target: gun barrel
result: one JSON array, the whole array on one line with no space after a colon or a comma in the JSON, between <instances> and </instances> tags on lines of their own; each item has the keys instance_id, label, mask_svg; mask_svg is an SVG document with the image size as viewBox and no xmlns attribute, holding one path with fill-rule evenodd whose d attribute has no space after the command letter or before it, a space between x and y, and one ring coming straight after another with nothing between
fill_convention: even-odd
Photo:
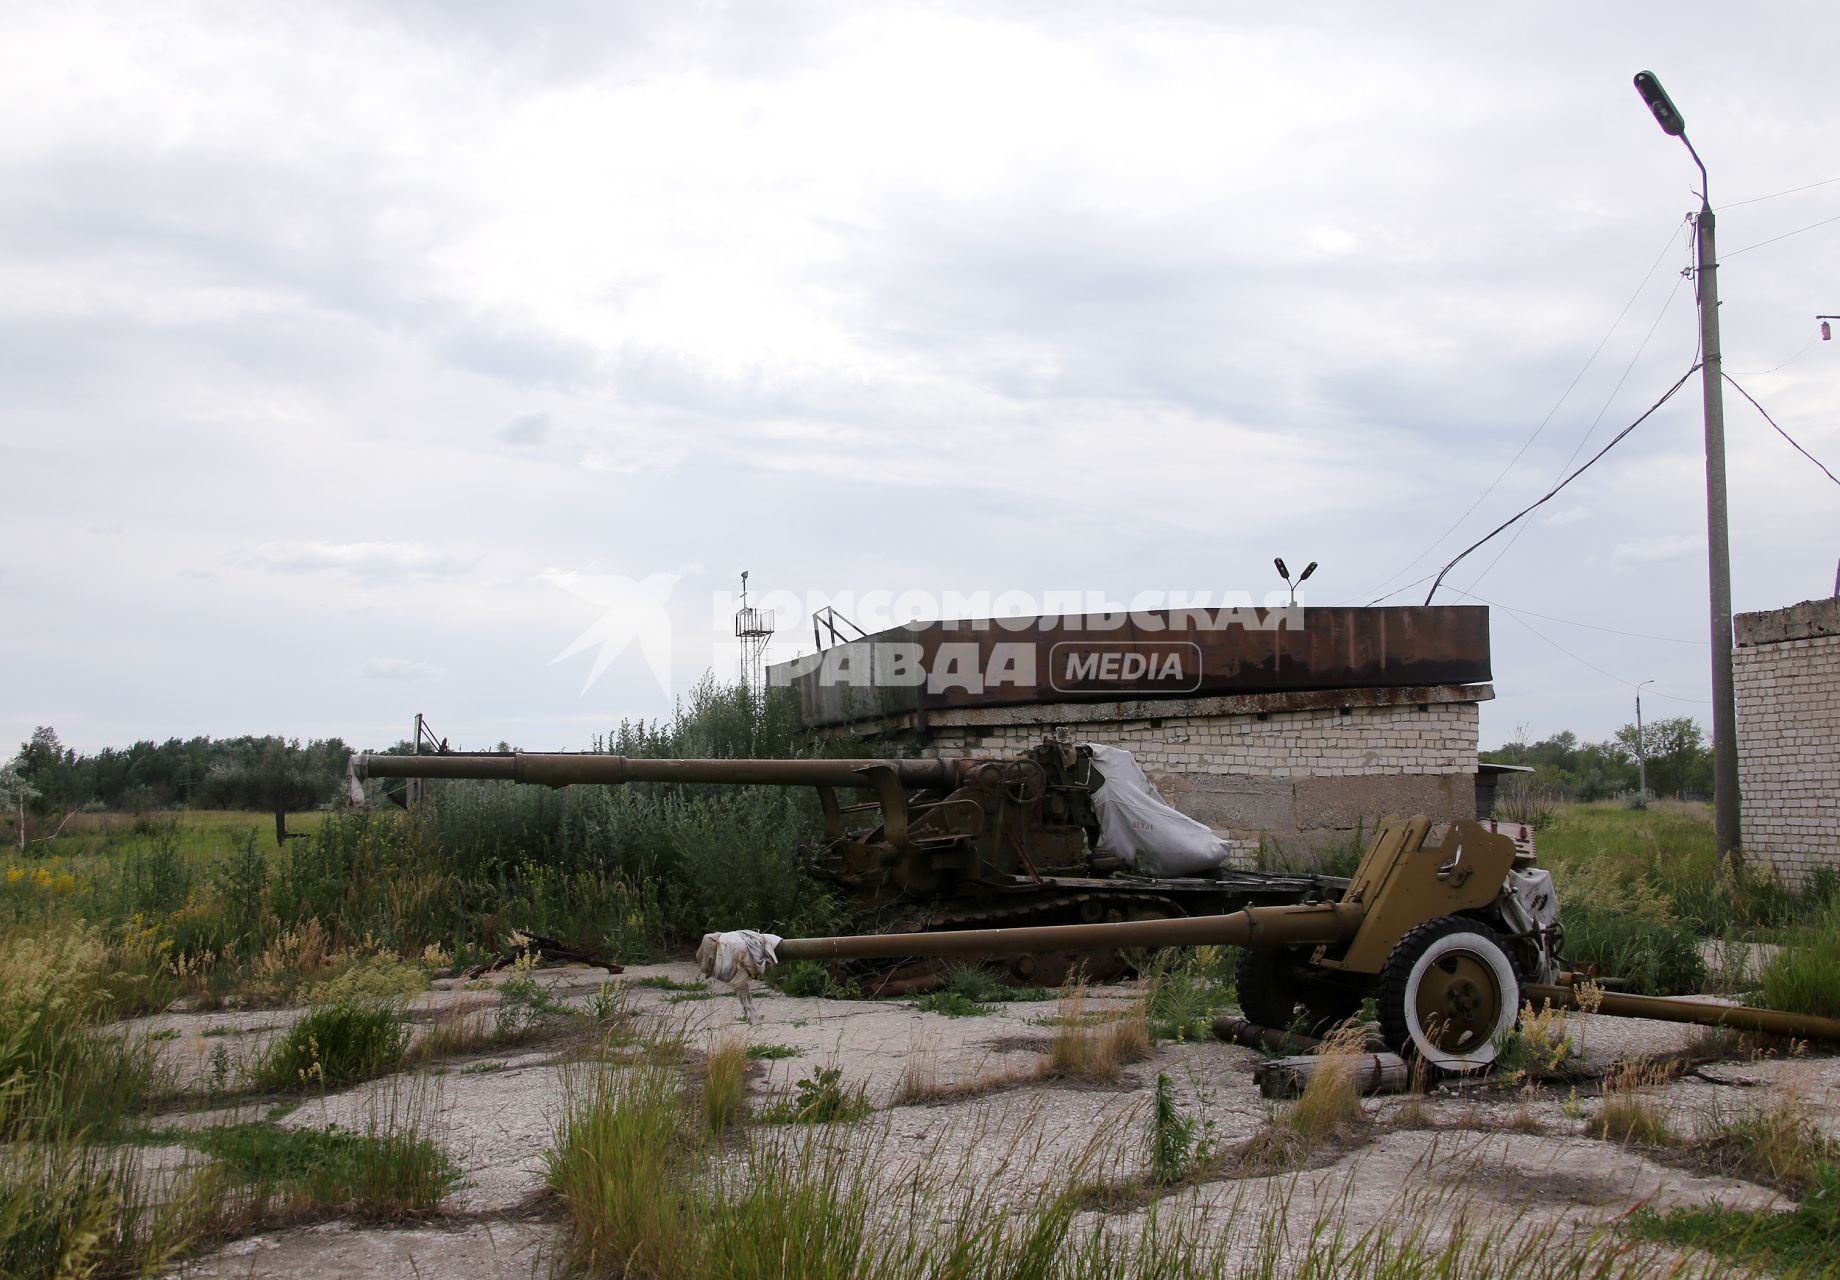
<instances>
[{"instance_id":1,"label":"gun barrel","mask_svg":"<svg viewBox=\"0 0 1840 1280\"><path fill-rule=\"evenodd\" d=\"M698 760L630 758L610 753L448 753L425 755L356 754L352 760L352 775L360 781L370 778L504 780L557 787L575 784L620 784L628 782L675 782L705 784L749 784L873 788L881 771L888 770L906 788L955 786L957 761L933 759L895 760L820 759L816 760Z\"/></svg>"},{"instance_id":2,"label":"gun barrel","mask_svg":"<svg viewBox=\"0 0 1840 1280\"><path fill-rule=\"evenodd\" d=\"M1547 1001L1555 1008L1648 1019L1728 1028L1801 1038L1840 1041L1840 1019L1708 1002L1684 998L1645 996L1614 991L1599 991L1586 1000L1573 985L1528 984L1522 985L1521 996L1528 1001Z\"/></svg>"},{"instance_id":3,"label":"gun barrel","mask_svg":"<svg viewBox=\"0 0 1840 1280\"><path fill-rule=\"evenodd\" d=\"M776 950L779 961L885 959L927 956L979 955L1107 948L1218 945L1261 947L1337 942L1353 936L1364 914L1361 906L1336 902L1246 908L1230 914L1088 924L923 932L783 940Z\"/></svg>"}]
</instances>

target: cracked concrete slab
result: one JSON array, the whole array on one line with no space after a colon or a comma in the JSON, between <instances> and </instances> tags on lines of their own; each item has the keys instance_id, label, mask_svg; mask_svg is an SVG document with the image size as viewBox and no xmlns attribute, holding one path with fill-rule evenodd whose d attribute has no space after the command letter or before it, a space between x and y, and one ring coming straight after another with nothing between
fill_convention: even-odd
<instances>
[{"instance_id":1,"label":"cracked concrete slab","mask_svg":"<svg viewBox=\"0 0 1840 1280\"><path fill-rule=\"evenodd\" d=\"M1165 1043L1106 1086L1042 1079L1038 1069L1054 1036L1054 1001L999 1004L986 1016L954 1018L913 1008L911 1000L841 1001L755 990L756 1025L726 991L705 1000L693 965L677 961L632 968L618 978L575 970L538 971L559 1002L585 1012L607 981L617 986L633 1015L683 1042L691 1078L709 1048L730 1038L782 1054L753 1063L747 1091L756 1111L784 1097L817 1067L833 1067L877 1108L856 1124L756 1130L790 1151L840 1150L860 1156L891 1191L919 1177L975 1188L981 1203L1025 1204L1070 1178L1123 1184L1146 1171L1149 1105L1160 1075L1216 1151L1258 1134L1275 1113L1252 1082L1256 1051L1217 1043ZM1298 1221L1330 1207L1356 1230L1410 1215L1425 1231L1449 1230L1459 1203L1516 1233L1569 1231L1611 1220L1638 1204L1778 1208L1788 1202L1768 1188L1694 1169L1686 1157L1630 1150L1588 1136L1602 1086L1587 1077L1574 1089L1445 1088L1421 1099L1375 1098L1363 1103L1371 1125L1351 1149L1330 1148L1302 1172L1205 1182L1170 1197L1225 1232L1252 1203L1284 1204ZM420 1107L429 1132L451 1152L466 1180L437 1221L399 1228L330 1224L269 1233L223 1246L187 1272L199 1276L297 1277L303 1268L339 1275L531 1275L548 1266L557 1227L530 1217L543 1198L543 1169L571 1084L586 1069L570 1060L591 1037L584 1017L545 1041L451 1059L439 1075L399 1076L307 1099L279 1123L361 1129L393 1107ZM1840 1132L1840 1059L1730 1059L1652 1088L1659 1106L1688 1119L1776 1089L1795 1088L1828 1133ZM1572 1014L1586 1067L1681 1052L1696 1034L1689 1026ZM496 996L495 986L448 981L416 1000L422 1014ZM1121 984L1089 992L1085 1012L1103 1018L1127 1010L1139 993ZM199 1113L197 1124L248 1118L248 1104ZM1147 1210L1126 1206L1103 1217L1128 1232ZM181 1028L243 1015L167 1015ZM935 1096L896 1102L917 1078L931 1083Z\"/></svg>"}]
</instances>

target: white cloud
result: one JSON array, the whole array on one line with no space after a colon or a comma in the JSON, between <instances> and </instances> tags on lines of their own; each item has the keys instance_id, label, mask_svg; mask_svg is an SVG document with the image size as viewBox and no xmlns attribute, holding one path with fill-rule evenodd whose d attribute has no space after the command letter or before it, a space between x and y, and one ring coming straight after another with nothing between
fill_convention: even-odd
<instances>
[{"instance_id":1,"label":"white cloud","mask_svg":"<svg viewBox=\"0 0 1840 1280\"><path fill-rule=\"evenodd\" d=\"M1705 538L1694 535L1667 535L1618 544L1612 552L1612 558L1617 564L1634 565L1646 565L1662 563L1692 556L1703 559L1705 552Z\"/></svg>"},{"instance_id":2,"label":"white cloud","mask_svg":"<svg viewBox=\"0 0 1840 1280\"><path fill-rule=\"evenodd\" d=\"M424 663L404 658L374 657L363 661L358 672L363 677L369 679L407 681L424 681L440 675L436 669Z\"/></svg>"},{"instance_id":3,"label":"white cloud","mask_svg":"<svg viewBox=\"0 0 1840 1280\"><path fill-rule=\"evenodd\" d=\"M547 441L550 429L549 415L541 412L519 414L497 432L497 438L505 443L521 446L539 445Z\"/></svg>"},{"instance_id":4,"label":"white cloud","mask_svg":"<svg viewBox=\"0 0 1840 1280\"><path fill-rule=\"evenodd\" d=\"M312 540L257 544L247 554L245 562L282 573L336 572L366 581L451 577L469 570L473 563L463 558L432 551L418 542L358 542L340 543Z\"/></svg>"},{"instance_id":5,"label":"white cloud","mask_svg":"<svg viewBox=\"0 0 1840 1280\"><path fill-rule=\"evenodd\" d=\"M1827 93L1840 16L1811 8L1761 12L1713 47L1702 36L1726 11L1691 0L1671 25L1612 9L1573 22L1502 10L1385 13L1353 2L1292 12L1189 4L679 6L160 7L12 4L0 20L0 366L9 486L0 524L11 618L0 656L30 669L70 741L90 746L182 730L333 732L405 719L387 684L349 681L355 653L408 654L455 740L496 742L504 722L571 727L669 710L642 662L613 662L584 693L573 662L548 665L592 617L536 576L546 564L639 582L694 561L677 598L708 597L746 563L761 590L1268 590L1272 555L1321 560L1312 600L1360 602L1426 574L1550 485L1597 420L1593 449L1687 367L1695 336L1679 234L1694 172L1681 147L1656 131L1628 79L1653 64L1684 107L1721 199L1761 196L1825 178L1826 127L1805 105ZM1465 561L1452 584L1537 612L1657 635L1704 632L1699 541L1671 535L1704 500L1692 387L1531 523ZM1832 490L1733 400L1730 417L1734 574L1740 609L1796 600L1831 582ZM1840 238L1817 231L1736 258L1721 284L1733 367L1769 369L1808 341L1806 282L1840 271ZM1627 692L1508 624L1496 627L1497 720L1602 736ZM1753 391L1814 450L1840 404L1812 355ZM1818 220L1829 188L1730 208L1720 239L1743 246ZM1668 653L1584 629L1564 640L1607 672L1692 681ZM1617 319L1658 252L1664 257L1589 370L1495 490L1482 496ZM666 645L680 685L708 644L678 620ZM32 729L24 708L0 708L0 738ZM641 640L616 618L595 645Z\"/></svg>"}]
</instances>

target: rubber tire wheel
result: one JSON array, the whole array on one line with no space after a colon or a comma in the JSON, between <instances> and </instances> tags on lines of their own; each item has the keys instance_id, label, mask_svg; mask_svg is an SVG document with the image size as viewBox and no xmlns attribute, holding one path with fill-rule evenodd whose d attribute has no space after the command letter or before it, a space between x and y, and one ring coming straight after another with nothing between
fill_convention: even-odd
<instances>
[{"instance_id":1,"label":"rubber tire wheel","mask_svg":"<svg viewBox=\"0 0 1840 1280\"><path fill-rule=\"evenodd\" d=\"M1311 978L1304 971L1311 948L1263 948L1243 950L1235 975L1241 1011L1252 1023L1281 1030L1294 1030L1310 1036L1319 1036L1358 1012L1363 1001L1360 994Z\"/></svg>"},{"instance_id":2,"label":"rubber tire wheel","mask_svg":"<svg viewBox=\"0 0 1840 1280\"><path fill-rule=\"evenodd\" d=\"M1433 919L1408 931L1393 948L1380 971L1377 1000L1382 1034L1387 1045L1410 1063L1422 1063L1434 1073L1465 1074L1484 1070L1493 1064L1501 1042L1517 1025L1520 1012L1520 970L1513 954L1495 930L1473 919L1452 916ZM1446 953L1466 951L1484 963L1496 979L1500 1005L1490 1039L1458 1056L1439 1050L1417 1026L1415 974L1422 980L1421 961L1434 951ZM1453 946L1445 940L1466 937L1472 940L1467 947Z\"/></svg>"}]
</instances>

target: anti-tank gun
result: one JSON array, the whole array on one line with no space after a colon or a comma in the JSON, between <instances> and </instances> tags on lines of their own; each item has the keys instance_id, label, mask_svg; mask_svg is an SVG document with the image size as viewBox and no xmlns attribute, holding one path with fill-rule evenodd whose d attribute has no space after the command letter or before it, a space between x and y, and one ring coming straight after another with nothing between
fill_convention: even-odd
<instances>
[{"instance_id":1,"label":"anti-tank gun","mask_svg":"<svg viewBox=\"0 0 1840 1280\"><path fill-rule=\"evenodd\" d=\"M1256 904L1305 902L1338 894L1345 881L1310 875L1275 875L1215 867L1198 874L1152 876L1102 839L1100 813L1105 777L1091 749L1050 740L1016 756L897 759L654 759L595 753L445 753L422 755L357 754L350 763L353 780L405 778L514 782L552 787L641 783L812 787L823 825L808 845L810 868L886 929L913 931L1097 923L1214 914ZM1115 951L1004 951L1005 966L1018 981L1057 982L1077 963L1099 978L1120 967ZM923 964L883 978L910 986L939 967Z\"/></svg>"},{"instance_id":2,"label":"anti-tank gun","mask_svg":"<svg viewBox=\"0 0 1840 1280\"><path fill-rule=\"evenodd\" d=\"M1564 968L1558 904L1549 874L1535 867L1532 854L1474 820L1437 825L1420 817L1384 822L1339 900L1262 906L1188 918L1062 926L781 940L778 961L826 961L1005 954L1025 951L1228 945L1246 948L1238 973L1238 996L1249 1019L1266 1027L1318 1031L1355 1013L1367 997L1376 1000L1381 1031L1391 1051L1439 1070L1461 1073L1486 1069L1511 1037L1524 1001L1549 1001L1556 1007L1840 1042L1840 1020L1682 999L1640 996L1605 989Z\"/></svg>"}]
</instances>

